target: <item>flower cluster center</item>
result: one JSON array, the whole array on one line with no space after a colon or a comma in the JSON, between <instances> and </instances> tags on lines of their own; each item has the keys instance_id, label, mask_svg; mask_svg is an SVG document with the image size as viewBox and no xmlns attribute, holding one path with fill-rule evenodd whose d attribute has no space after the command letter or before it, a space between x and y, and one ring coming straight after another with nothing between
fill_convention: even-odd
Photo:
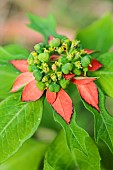
<instances>
[{"instance_id":1,"label":"flower cluster center","mask_svg":"<svg viewBox=\"0 0 113 170\"><path fill-rule=\"evenodd\" d=\"M37 83L37 85L40 90L43 90L48 88L52 92L58 92L61 88L66 89L69 83L69 82L70 81L65 79L65 75L70 74L75 74L75 76L86 76L87 71L92 59L92 56L87 54L80 44L80 41L74 40L72 40L72 41L67 38L62 39L56 38L54 38L46 44L42 43L37 44L34 46L34 50L30 55L28 59L28 65L29 63L28 69L31 73L32 71Z\"/></svg>"}]
</instances>

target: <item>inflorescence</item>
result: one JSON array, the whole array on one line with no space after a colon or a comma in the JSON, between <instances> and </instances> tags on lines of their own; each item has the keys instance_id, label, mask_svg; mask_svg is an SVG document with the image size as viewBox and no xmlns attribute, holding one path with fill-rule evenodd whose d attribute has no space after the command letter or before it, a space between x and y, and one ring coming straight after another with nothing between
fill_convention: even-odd
<instances>
[{"instance_id":1,"label":"inflorescence","mask_svg":"<svg viewBox=\"0 0 113 170\"><path fill-rule=\"evenodd\" d=\"M58 92L61 88L65 89L68 85L70 80L66 80L64 75L69 74L75 74L75 76L86 76L86 74L88 70L88 66L92 66L91 65L92 56L86 53L84 49L82 47L80 43L80 41L74 40L72 40L72 41L67 38L62 39L60 40L59 38L55 38L48 42L48 44L40 43L35 45L34 48L35 51L31 52L31 53L28 59L28 65L29 63L28 69L31 73L32 71L37 83L37 87L41 90L47 89L48 87L51 92Z\"/></svg>"}]
</instances>

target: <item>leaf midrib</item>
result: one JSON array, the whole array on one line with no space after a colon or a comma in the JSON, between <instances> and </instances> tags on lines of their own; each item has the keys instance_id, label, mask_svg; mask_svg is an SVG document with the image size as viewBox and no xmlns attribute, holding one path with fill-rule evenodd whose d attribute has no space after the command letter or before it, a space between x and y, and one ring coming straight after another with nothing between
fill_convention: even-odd
<instances>
[{"instance_id":1,"label":"leaf midrib","mask_svg":"<svg viewBox=\"0 0 113 170\"><path fill-rule=\"evenodd\" d=\"M0 133L0 137L2 134L8 127L16 118L21 112L22 110L26 108L28 104L26 103L14 116L6 125Z\"/></svg>"}]
</instances>

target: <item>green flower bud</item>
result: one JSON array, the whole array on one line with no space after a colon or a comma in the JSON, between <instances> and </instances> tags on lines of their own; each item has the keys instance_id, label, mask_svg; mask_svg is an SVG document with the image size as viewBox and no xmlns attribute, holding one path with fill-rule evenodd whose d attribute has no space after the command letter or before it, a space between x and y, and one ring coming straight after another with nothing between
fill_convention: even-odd
<instances>
[{"instance_id":1,"label":"green flower bud","mask_svg":"<svg viewBox=\"0 0 113 170\"><path fill-rule=\"evenodd\" d=\"M41 53L38 55L38 59L42 62L48 62L49 60L49 53Z\"/></svg>"},{"instance_id":2,"label":"green flower bud","mask_svg":"<svg viewBox=\"0 0 113 170\"><path fill-rule=\"evenodd\" d=\"M53 71L55 71L57 68L55 64L51 64L53 65L51 66Z\"/></svg>"},{"instance_id":3,"label":"green flower bud","mask_svg":"<svg viewBox=\"0 0 113 170\"><path fill-rule=\"evenodd\" d=\"M55 82L52 82L49 86L49 90L52 92L59 92L60 90L60 85Z\"/></svg>"},{"instance_id":4,"label":"green flower bud","mask_svg":"<svg viewBox=\"0 0 113 170\"><path fill-rule=\"evenodd\" d=\"M57 72L56 74L58 78L59 81L62 77L62 72Z\"/></svg>"},{"instance_id":5,"label":"green flower bud","mask_svg":"<svg viewBox=\"0 0 113 170\"><path fill-rule=\"evenodd\" d=\"M62 54L64 51L64 47L62 46L57 49L58 54Z\"/></svg>"},{"instance_id":6,"label":"green flower bud","mask_svg":"<svg viewBox=\"0 0 113 170\"><path fill-rule=\"evenodd\" d=\"M57 81L57 77L56 77L55 73L52 73L50 76L53 81Z\"/></svg>"},{"instance_id":7,"label":"green flower bud","mask_svg":"<svg viewBox=\"0 0 113 170\"><path fill-rule=\"evenodd\" d=\"M44 44L42 43L38 43L40 44L36 44L34 47L35 51L39 53L42 53L43 51Z\"/></svg>"},{"instance_id":8,"label":"green flower bud","mask_svg":"<svg viewBox=\"0 0 113 170\"><path fill-rule=\"evenodd\" d=\"M62 66L62 71L64 74L68 74L73 68L73 65L71 63L67 63Z\"/></svg>"},{"instance_id":9,"label":"green flower bud","mask_svg":"<svg viewBox=\"0 0 113 170\"><path fill-rule=\"evenodd\" d=\"M36 83L37 87L41 90L44 90L45 88L45 84L43 82L39 81L37 82Z\"/></svg>"},{"instance_id":10,"label":"green flower bud","mask_svg":"<svg viewBox=\"0 0 113 170\"><path fill-rule=\"evenodd\" d=\"M91 60L91 56L89 55L84 56L81 60L81 63L83 67L86 67L90 64Z\"/></svg>"},{"instance_id":11,"label":"green flower bud","mask_svg":"<svg viewBox=\"0 0 113 170\"><path fill-rule=\"evenodd\" d=\"M34 58L31 52L29 56L28 59L29 60L27 60L29 65L33 65L34 63Z\"/></svg>"},{"instance_id":12,"label":"green flower bud","mask_svg":"<svg viewBox=\"0 0 113 170\"><path fill-rule=\"evenodd\" d=\"M36 80L39 81L42 79L42 74L40 70L36 69L33 71L33 74Z\"/></svg>"},{"instance_id":13,"label":"green flower bud","mask_svg":"<svg viewBox=\"0 0 113 170\"><path fill-rule=\"evenodd\" d=\"M60 45L60 39L58 38L56 38L50 41L50 46L53 47L59 47Z\"/></svg>"},{"instance_id":14,"label":"green flower bud","mask_svg":"<svg viewBox=\"0 0 113 170\"><path fill-rule=\"evenodd\" d=\"M77 68L74 68L73 71L74 74L77 75L81 75L81 70Z\"/></svg>"},{"instance_id":15,"label":"green flower bud","mask_svg":"<svg viewBox=\"0 0 113 170\"><path fill-rule=\"evenodd\" d=\"M47 82L48 80L48 76L44 76L42 79L42 82Z\"/></svg>"},{"instance_id":16,"label":"green flower bud","mask_svg":"<svg viewBox=\"0 0 113 170\"><path fill-rule=\"evenodd\" d=\"M68 61L68 60L65 56L61 56L58 60L58 62L62 63L63 64L67 63Z\"/></svg>"},{"instance_id":17,"label":"green flower bud","mask_svg":"<svg viewBox=\"0 0 113 170\"><path fill-rule=\"evenodd\" d=\"M50 69L48 68L50 67L45 67L44 69L43 67L43 72L46 73L48 73Z\"/></svg>"},{"instance_id":18,"label":"green flower bud","mask_svg":"<svg viewBox=\"0 0 113 170\"><path fill-rule=\"evenodd\" d=\"M74 64L76 68L77 67L78 69L83 68L81 66L81 62L80 61L76 61Z\"/></svg>"},{"instance_id":19,"label":"green flower bud","mask_svg":"<svg viewBox=\"0 0 113 170\"><path fill-rule=\"evenodd\" d=\"M69 80L63 79L61 79L60 82L60 84L63 89L67 88L68 84L69 84Z\"/></svg>"}]
</instances>

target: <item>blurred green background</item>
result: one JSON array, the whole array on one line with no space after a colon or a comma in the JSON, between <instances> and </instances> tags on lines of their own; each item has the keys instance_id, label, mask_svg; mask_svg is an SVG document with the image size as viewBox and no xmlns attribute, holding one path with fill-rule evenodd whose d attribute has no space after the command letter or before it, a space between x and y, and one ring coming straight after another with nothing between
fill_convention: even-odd
<instances>
[{"instance_id":1,"label":"blurred green background","mask_svg":"<svg viewBox=\"0 0 113 170\"><path fill-rule=\"evenodd\" d=\"M28 47L33 46L31 45L37 42L37 41L41 41L42 37L38 35L24 25L28 23L26 13L31 12L43 17L48 15L49 14L53 14L55 17L57 21L58 27L57 26L58 32L63 33L67 35L71 38L74 37L76 31L80 28L84 27L104 14L108 12L112 12L113 10L113 1L111 0L23 0L0 0L0 44L6 44L12 42L18 42Z\"/></svg>"}]
</instances>

